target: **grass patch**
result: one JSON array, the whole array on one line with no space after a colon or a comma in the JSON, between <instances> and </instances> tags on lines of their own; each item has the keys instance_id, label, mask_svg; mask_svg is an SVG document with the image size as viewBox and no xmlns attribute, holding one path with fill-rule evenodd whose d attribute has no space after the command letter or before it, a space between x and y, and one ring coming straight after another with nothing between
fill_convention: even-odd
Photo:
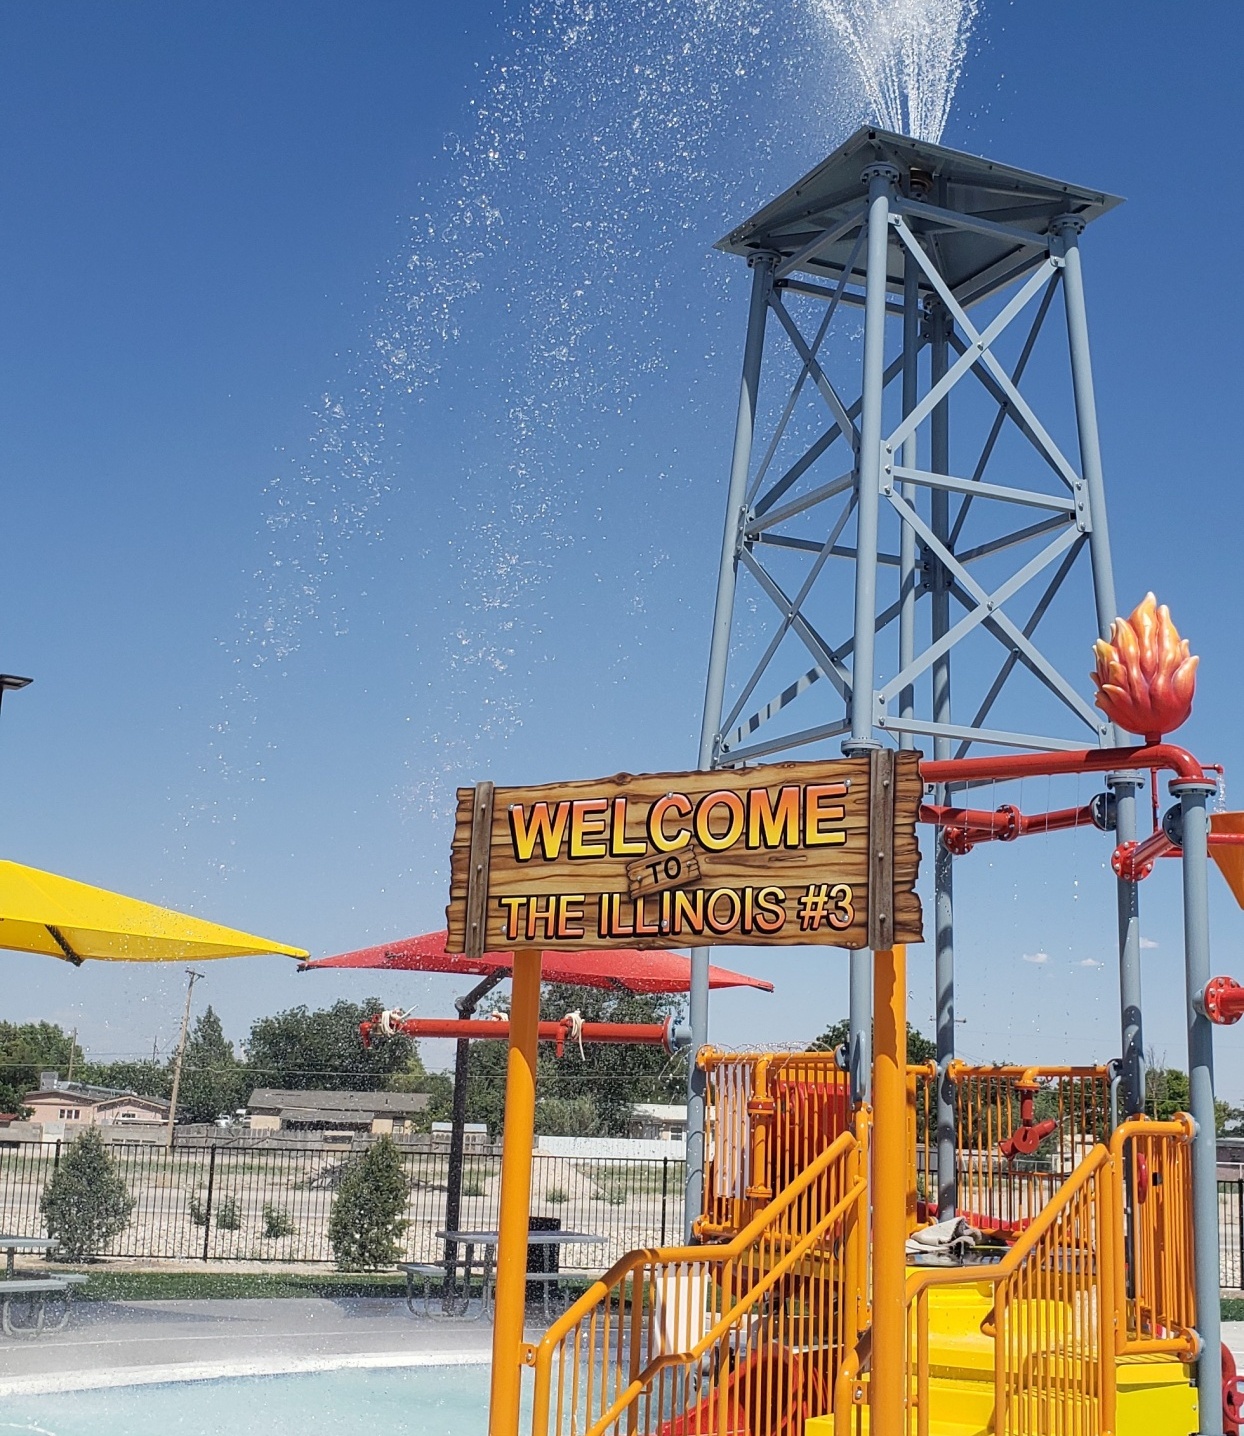
<instances>
[{"instance_id":1,"label":"grass patch","mask_svg":"<svg viewBox=\"0 0 1244 1436\"><path fill-rule=\"evenodd\" d=\"M106 1272L89 1272L87 1282L75 1290L76 1299L103 1301L202 1299L288 1298L405 1297L405 1279L402 1273L342 1274L188 1272Z\"/></svg>"},{"instance_id":2,"label":"grass patch","mask_svg":"<svg viewBox=\"0 0 1244 1436\"><path fill-rule=\"evenodd\" d=\"M1221 1303L1221 1320L1226 1321L1244 1321L1244 1298L1224 1298Z\"/></svg>"}]
</instances>

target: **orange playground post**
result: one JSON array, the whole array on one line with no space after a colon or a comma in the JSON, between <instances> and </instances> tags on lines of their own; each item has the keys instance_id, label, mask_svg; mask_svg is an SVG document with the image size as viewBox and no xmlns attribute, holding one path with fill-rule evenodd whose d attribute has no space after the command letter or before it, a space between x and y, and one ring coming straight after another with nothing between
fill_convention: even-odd
<instances>
[{"instance_id":1,"label":"orange playground post","mask_svg":"<svg viewBox=\"0 0 1244 1436\"><path fill-rule=\"evenodd\" d=\"M873 1266L871 1430L879 1436L899 1436L906 1428L906 1398L905 1303L907 1216L907 1143L895 1137L906 1130L907 1118L906 1065L906 947L899 946L874 953L874 1022L873 1097L875 1127L880 1139L873 1144Z\"/></svg>"},{"instance_id":2,"label":"orange playground post","mask_svg":"<svg viewBox=\"0 0 1244 1436\"><path fill-rule=\"evenodd\" d=\"M489 1427L490 1436L515 1436L519 1425L521 1366L526 1278L526 1259L531 1188L541 976L541 952L537 949L516 952L514 957L502 1158Z\"/></svg>"}]
</instances>

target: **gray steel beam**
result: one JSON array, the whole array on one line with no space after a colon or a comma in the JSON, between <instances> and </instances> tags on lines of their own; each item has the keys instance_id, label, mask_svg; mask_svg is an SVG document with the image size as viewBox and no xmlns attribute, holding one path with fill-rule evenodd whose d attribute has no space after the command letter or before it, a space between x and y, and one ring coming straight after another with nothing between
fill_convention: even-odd
<instances>
[{"instance_id":1,"label":"gray steel beam","mask_svg":"<svg viewBox=\"0 0 1244 1436\"><path fill-rule=\"evenodd\" d=\"M745 504L755 426L758 389L773 268L773 257L761 256L755 264L726 509L699 752L699 767L712 768L719 738L742 527L746 515ZM705 1079L695 1059L708 1040L709 947L692 948L689 1011L692 1039L689 1053L685 1219L685 1237L692 1239L692 1223L702 1210L704 1157Z\"/></svg>"},{"instance_id":2,"label":"gray steel beam","mask_svg":"<svg viewBox=\"0 0 1244 1436\"><path fill-rule=\"evenodd\" d=\"M918 592L916 535L910 524L902 523L900 532L898 668L902 671L909 666L915 654L916 605ZM904 269L904 283L902 411L905 417L914 409L918 400L918 364L920 348L920 319L919 269L908 256ZM902 448L902 462L905 469L914 471L918 466L918 435L913 430ZM909 684L899 694L899 711L902 718L914 718L914 686ZM901 494L913 507L916 500L915 485L910 482L901 482ZM912 748L912 734L901 734L900 748Z\"/></svg>"},{"instance_id":3,"label":"gray steel beam","mask_svg":"<svg viewBox=\"0 0 1244 1436\"><path fill-rule=\"evenodd\" d=\"M842 746L847 754L864 754L877 745L873 732L877 558L882 457L882 429L885 376L885 349L887 258L890 235L889 206L900 175L892 166L881 164L868 166L861 177L869 189L862 403L859 430L854 627L855 646L853 658L849 737ZM871 1087L872 955L866 948L851 951L849 962L849 1023L848 1068L854 1102L867 1102Z\"/></svg>"},{"instance_id":4,"label":"gray steel beam","mask_svg":"<svg viewBox=\"0 0 1244 1436\"><path fill-rule=\"evenodd\" d=\"M957 1212L958 1197L956 1093L948 1069L955 1056L955 977L953 907L953 857L937 833L934 843L934 931L936 1040L938 1071L936 1106L938 1173L937 1207L939 1220L951 1219ZM931 643L944 642L950 628L950 577L943 563L934 555L931 573ZM929 314L932 346L931 389L945 382L949 366L949 332L952 324L943 304L934 302ZM950 651L948 647L932 664L932 718L943 729L952 723ZM931 410L931 470L944 474L950 473L948 392ZM949 492L935 489L931 492L930 529L945 545L950 535ZM951 738L939 732L933 742L935 760L950 757ZM945 804L947 796L944 786L935 790L935 802Z\"/></svg>"},{"instance_id":5,"label":"gray steel beam","mask_svg":"<svg viewBox=\"0 0 1244 1436\"><path fill-rule=\"evenodd\" d=\"M1179 797L1182 822L1182 858L1190 1111L1197 1127L1192 1146L1192 1198L1194 1241L1194 1283L1201 1350L1197 1364L1197 1378L1200 1436L1223 1436L1219 1247L1216 1120L1214 1088L1212 1026L1200 1003L1211 974L1210 961L1207 870L1208 866L1208 829L1207 798L1216 790L1212 781L1172 781L1171 791Z\"/></svg>"}]
</instances>

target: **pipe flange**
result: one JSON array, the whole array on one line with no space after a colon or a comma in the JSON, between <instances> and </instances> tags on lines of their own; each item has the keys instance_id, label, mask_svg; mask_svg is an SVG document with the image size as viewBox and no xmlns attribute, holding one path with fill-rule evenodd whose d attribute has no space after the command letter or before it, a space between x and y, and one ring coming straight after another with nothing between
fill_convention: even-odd
<instances>
[{"instance_id":1,"label":"pipe flange","mask_svg":"<svg viewBox=\"0 0 1244 1436\"><path fill-rule=\"evenodd\" d=\"M900 172L894 165L884 162L875 162L866 166L861 174L861 183L868 186L874 178L884 178L896 186L901 178Z\"/></svg>"}]
</instances>

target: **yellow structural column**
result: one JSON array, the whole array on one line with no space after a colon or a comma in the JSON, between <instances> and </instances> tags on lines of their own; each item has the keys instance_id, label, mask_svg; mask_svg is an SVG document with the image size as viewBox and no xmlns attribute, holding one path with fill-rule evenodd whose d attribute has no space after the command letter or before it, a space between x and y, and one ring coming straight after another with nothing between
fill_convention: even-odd
<instances>
[{"instance_id":1,"label":"yellow structural column","mask_svg":"<svg viewBox=\"0 0 1244 1436\"><path fill-rule=\"evenodd\" d=\"M518 1436L527 1251L531 1187L541 975L541 954L539 949L515 952L513 971L504 1120L495 1299L489 1436Z\"/></svg>"},{"instance_id":2,"label":"yellow structural column","mask_svg":"<svg viewBox=\"0 0 1244 1436\"><path fill-rule=\"evenodd\" d=\"M906 1338L905 1305L907 1210L906 977L906 948L899 946L874 953L874 1044L872 1089L874 1121L872 1210L873 1252L872 1353L870 1389L872 1436L902 1436L906 1429Z\"/></svg>"}]
</instances>

